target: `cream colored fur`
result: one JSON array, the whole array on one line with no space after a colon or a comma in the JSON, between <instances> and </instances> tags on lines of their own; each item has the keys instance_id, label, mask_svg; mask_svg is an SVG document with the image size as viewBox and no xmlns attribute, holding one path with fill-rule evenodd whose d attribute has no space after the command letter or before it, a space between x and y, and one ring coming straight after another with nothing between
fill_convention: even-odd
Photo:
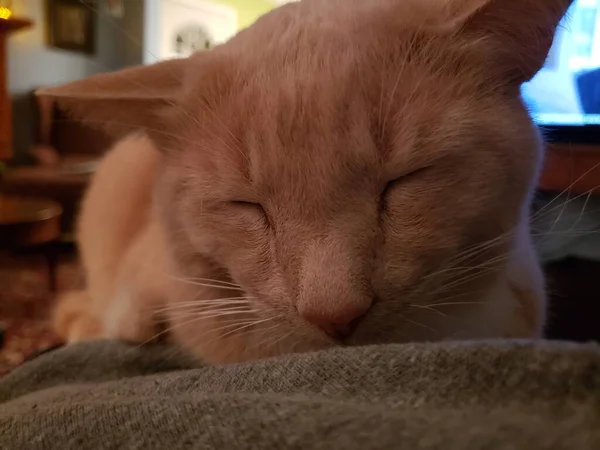
<instances>
[{"instance_id":1,"label":"cream colored fur","mask_svg":"<svg viewBox=\"0 0 600 450\"><path fill-rule=\"evenodd\" d=\"M545 318L544 282L530 238L529 206L541 159L541 140L520 99L519 86L539 70L550 47L554 30L570 2L523 0L307 0L276 10L223 46L190 58L103 75L44 92L92 123L104 123L109 131L128 135L106 155L84 201L79 226L79 244L88 279L86 292L66 294L57 306L55 324L68 341L113 337L143 343L162 333L208 362L238 361L332 346L430 340L541 336Z\"/></svg>"}]
</instances>

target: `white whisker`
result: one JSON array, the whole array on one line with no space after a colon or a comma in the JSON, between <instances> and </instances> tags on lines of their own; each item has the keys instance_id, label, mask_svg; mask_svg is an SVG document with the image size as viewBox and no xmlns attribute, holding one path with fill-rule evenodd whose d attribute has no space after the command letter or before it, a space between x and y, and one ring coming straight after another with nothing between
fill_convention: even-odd
<instances>
[{"instance_id":1,"label":"white whisker","mask_svg":"<svg viewBox=\"0 0 600 450\"><path fill-rule=\"evenodd\" d=\"M194 317L188 320L174 324L171 326L161 331L139 345L141 346L145 345L153 341L159 337L164 335L176 329L202 320L206 318L201 316L199 317ZM233 321L220 327L216 329L210 329L198 336L198 338L202 337L209 333L214 333L218 332L223 329L226 329L241 323L247 327L253 324L257 323L261 323L263 321L249 320L247 317L242 320L238 321Z\"/></svg>"},{"instance_id":2,"label":"white whisker","mask_svg":"<svg viewBox=\"0 0 600 450\"><path fill-rule=\"evenodd\" d=\"M220 284L225 286L229 286L233 288L239 289L243 288L238 284L215 279L198 277L192 277L190 278L179 278L182 280L198 282L204 282L212 284Z\"/></svg>"},{"instance_id":3,"label":"white whisker","mask_svg":"<svg viewBox=\"0 0 600 450\"><path fill-rule=\"evenodd\" d=\"M268 322L277 318L280 316L271 317L254 321L248 324L245 324L225 333L215 337L209 341L204 343L204 345L209 345L219 340L237 333L260 324ZM218 332L214 330L208 331L212 333ZM202 335L203 336L206 334Z\"/></svg>"},{"instance_id":4,"label":"white whisker","mask_svg":"<svg viewBox=\"0 0 600 450\"><path fill-rule=\"evenodd\" d=\"M207 308L219 306L225 306L240 307L251 304L247 301L252 298L234 298L230 299L224 298L226 299L210 300L196 300L188 302L175 303L168 306L155 309L154 311L158 312L162 312L170 310L183 309L189 308L192 309L197 307L200 308Z\"/></svg>"},{"instance_id":5,"label":"white whisker","mask_svg":"<svg viewBox=\"0 0 600 450\"><path fill-rule=\"evenodd\" d=\"M165 272L164 274L169 278L176 281L197 286L206 287L229 290L233 290L237 291L241 290L241 286L237 285L237 284L225 281L207 278L199 277L184 278L171 274Z\"/></svg>"},{"instance_id":6,"label":"white whisker","mask_svg":"<svg viewBox=\"0 0 600 450\"><path fill-rule=\"evenodd\" d=\"M199 312L193 311L180 311L170 312L168 315L169 318L192 317L196 317L204 319L215 318L234 315L238 316L246 314L256 314L260 312L259 310L248 310L239 310L233 311L229 310L221 311L203 311Z\"/></svg>"},{"instance_id":7,"label":"white whisker","mask_svg":"<svg viewBox=\"0 0 600 450\"><path fill-rule=\"evenodd\" d=\"M406 317L403 317L402 320L406 322L410 323L414 325L428 330L434 332L436 332L436 330L431 327L421 323L413 320Z\"/></svg>"},{"instance_id":8,"label":"white whisker","mask_svg":"<svg viewBox=\"0 0 600 450\"><path fill-rule=\"evenodd\" d=\"M445 317L449 317L448 315L437 310L431 306L427 305L420 305L412 303L411 304L410 302L409 307L426 310L430 311L443 316Z\"/></svg>"},{"instance_id":9,"label":"white whisker","mask_svg":"<svg viewBox=\"0 0 600 450\"><path fill-rule=\"evenodd\" d=\"M484 302L442 302L438 303L433 303L427 306L433 307L437 307L456 306L477 305L482 305L487 304Z\"/></svg>"},{"instance_id":10,"label":"white whisker","mask_svg":"<svg viewBox=\"0 0 600 450\"><path fill-rule=\"evenodd\" d=\"M532 219L535 219L541 212L546 210L546 208L550 207L556 200L566 193L569 193L572 188L580 181L600 166L600 162L595 164L591 168L586 171L574 181L565 189L560 193L552 200L546 204L532 216ZM583 195L587 194L589 192L591 193L600 187L599 185L597 188L591 189Z\"/></svg>"}]
</instances>

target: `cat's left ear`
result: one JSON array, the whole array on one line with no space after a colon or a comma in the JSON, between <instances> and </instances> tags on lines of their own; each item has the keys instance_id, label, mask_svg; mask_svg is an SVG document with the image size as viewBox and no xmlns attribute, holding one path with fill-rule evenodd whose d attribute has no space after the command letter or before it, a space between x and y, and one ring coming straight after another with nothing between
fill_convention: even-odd
<instances>
[{"instance_id":1,"label":"cat's left ear","mask_svg":"<svg viewBox=\"0 0 600 450\"><path fill-rule=\"evenodd\" d=\"M176 102L182 90L184 74L189 65L194 64L192 58L171 60L151 65L134 67L110 73L101 74L56 87L39 89L35 95L53 98L60 107L92 126L104 129L112 134L121 135L137 129L150 129L158 126L157 121L163 108Z\"/></svg>"},{"instance_id":2,"label":"cat's left ear","mask_svg":"<svg viewBox=\"0 0 600 450\"><path fill-rule=\"evenodd\" d=\"M481 43L497 70L502 71L502 75L509 77L511 81L520 84L531 79L542 67L553 43L557 27L574 0L450 0L463 11L459 14L460 32L467 35L469 40Z\"/></svg>"}]
</instances>

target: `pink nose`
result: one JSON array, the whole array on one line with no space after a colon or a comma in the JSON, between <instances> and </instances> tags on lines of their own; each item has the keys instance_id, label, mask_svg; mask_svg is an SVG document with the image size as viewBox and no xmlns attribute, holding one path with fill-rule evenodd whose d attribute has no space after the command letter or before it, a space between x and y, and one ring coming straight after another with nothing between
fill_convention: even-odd
<instances>
[{"instance_id":1,"label":"pink nose","mask_svg":"<svg viewBox=\"0 0 600 450\"><path fill-rule=\"evenodd\" d=\"M358 324L369 308L355 309L357 308L346 308L341 311L329 310L325 309L319 310L312 309L301 311L301 316L307 321L315 325L332 338L337 339L341 339L346 338L353 334Z\"/></svg>"}]
</instances>

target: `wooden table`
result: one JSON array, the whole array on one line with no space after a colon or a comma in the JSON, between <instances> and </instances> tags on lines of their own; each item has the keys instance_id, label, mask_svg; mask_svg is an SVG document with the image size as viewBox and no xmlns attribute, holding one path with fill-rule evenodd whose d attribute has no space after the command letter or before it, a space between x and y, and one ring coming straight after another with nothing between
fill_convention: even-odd
<instances>
[{"instance_id":1,"label":"wooden table","mask_svg":"<svg viewBox=\"0 0 600 450\"><path fill-rule=\"evenodd\" d=\"M24 248L40 247L44 250L47 260L50 290L54 292L56 288L56 279L57 257L56 245L61 235L60 221L62 213L61 205L53 201L39 198L0 195L0 250L14 250Z\"/></svg>"}]
</instances>

